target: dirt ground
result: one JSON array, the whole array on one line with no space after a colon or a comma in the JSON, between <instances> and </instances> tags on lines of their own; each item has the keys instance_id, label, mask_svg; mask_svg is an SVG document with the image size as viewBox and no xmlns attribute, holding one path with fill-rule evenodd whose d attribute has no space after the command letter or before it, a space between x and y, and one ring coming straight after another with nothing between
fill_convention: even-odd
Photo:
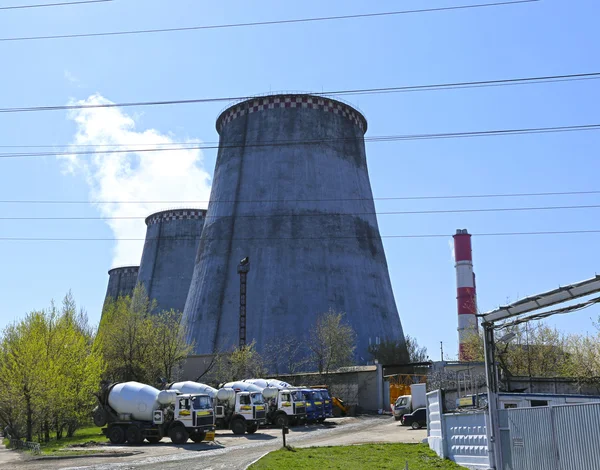
<instances>
[{"instance_id":1,"label":"dirt ground","mask_svg":"<svg viewBox=\"0 0 600 470\"><path fill-rule=\"evenodd\" d=\"M229 431L218 431L214 443L174 445L167 439L155 445L147 444L135 447L109 445L85 449L109 452L102 456L82 456L75 458L50 459L46 458L38 459L26 458L15 452L0 448L0 467L4 470L85 470L142 469L149 470L243 469L266 453L282 447L281 429L262 429L253 435L235 436ZM287 443L298 447L346 445L381 442L394 442L417 443L426 438L426 430L413 430L399 425L390 416L370 416L354 418L335 418L324 424L290 428L290 432L287 436Z\"/></svg>"}]
</instances>

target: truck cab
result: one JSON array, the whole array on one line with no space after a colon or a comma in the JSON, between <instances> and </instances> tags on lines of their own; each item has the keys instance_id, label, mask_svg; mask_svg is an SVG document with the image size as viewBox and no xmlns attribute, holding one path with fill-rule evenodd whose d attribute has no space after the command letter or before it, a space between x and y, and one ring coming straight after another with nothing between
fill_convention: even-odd
<instances>
[{"instance_id":1,"label":"truck cab","mask_svg":"<svg viewBox=\"0 0 600 470\"><path fill-rule=\"evenodd\" d=\"M268 409L268 417L270 422L279 427L287 426L289 424L296 424L302 422L306 419L306 403L304 400L304 396L299 390L279 389L276 396L267 399Z\"/></svg>"},{"instance_id":2,"label":"truck cab","mask_svg":"<svg viewBox=\"0 0 600 470\"><path fill-rule=\"evenodd\" d=\"M303 395L306 402L306 418L308 422L323 422L325 419L324 400L322 395L318 390L308 389L302 389L301 391Z\"/></svg>"},{"instance_id":3,"label":"truck cab","mask_svg":"<svg viewBox=\"0 0 600 470\"><path fill-rule=\"evenodd\" d=\"M198 395L184 394L178 396L175 403L174 414L175 419L182 423L187 428L202 428L207 427L207 430L214 430L214 415L211 398L207 395Z\"/></svg>"},{"instance_id":4,"label":"truck cab","mask_svg":"<svg viewBox=\"0 0 600 470\"><path fill-rule=\"evenodd\" d=\"M402 419L403 415L408 414L412 412L412 404L411 395L405 395L398 397L394 405L394 417L396 421L400 421Z\"/></svg>"},{"instance_id":5,"label":"truck cab","mask_svg":"<svg viewBox=\"0 0 600 470\"><path fill-rule=\"evenodd\" d=\"M215 414L218 426L228 428L232 430L234 434L239 435L246 433L251 434L255 433L258 429L260 425L266 424L266 406L262 394L258 392L237 391L230 388L235 395L233 402L221 399L217 394L218 403L215 407Z\"/></svg>"},{"instance_id":6,"label":"truck cab","mask_svg":"<svg viewBox=\"0 0 600 470\"><path fill-rule=\"evenodd\" d=\"M318 391L320 392L324 402L324 418L333 418L333 401L331 396L328 390L326 389L319 389Z\"/></svg>"}]
</instances>

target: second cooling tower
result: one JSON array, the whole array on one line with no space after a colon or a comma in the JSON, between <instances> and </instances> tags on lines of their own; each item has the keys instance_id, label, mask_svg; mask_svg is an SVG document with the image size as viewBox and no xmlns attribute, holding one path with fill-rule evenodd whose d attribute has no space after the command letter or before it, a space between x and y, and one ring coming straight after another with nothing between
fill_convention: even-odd
<instances>
[{"instance_id":1,"label":"second cooling tower","mask_svg":"<svg viewBox=\"0 0 600 470\"><path fill-rule=\"evenodd\" d=\"M337 101L310 95L274 95L249 100L226 109L217 120L220 143L209 206L184 314L188 341L195 343L196 353L203 354L226 350L238 344L240 304L240 278L237 269L241 259L250 257L250 270L247 276L247 343L255 339L260 352L271 343L292 338L307 341L318 315L332 309L344 313L357 334L356 358L360 363L371 359L367 352L368 343L389 338L404 343L404 337L390 281L386 259L379 232L367 168L364 141L366 119L352 107Z\"/></svg>"},{"instance_id":2,"label":"second cooling tower","mask_svg":"<svg viewBox=\"0 0 600 470\"><path fill-rule=\"evenodd\" d=\"M180 209L159 212L146 217L147 232L137 281L144 286L149 298L158 302L154 312L173 309L182 312L185 304L194 268L194 262L204 222L206 211L198 209Z\"/></svg>"}]
</instances>

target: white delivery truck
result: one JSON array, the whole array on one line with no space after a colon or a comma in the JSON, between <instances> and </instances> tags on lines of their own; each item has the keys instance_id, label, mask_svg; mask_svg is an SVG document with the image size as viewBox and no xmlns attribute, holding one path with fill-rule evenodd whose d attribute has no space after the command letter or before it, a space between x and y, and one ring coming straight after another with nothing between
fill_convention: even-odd
<instances>
[{"instance_id":1,"label":"white delivery truck","mask_svg":"<svg viewBox=\"0 0 600 470\"><path fill-rule=\"evenodd\" d=\"M426 384L413 384L410 386L411 390L411 395L405 395L398 397L394 405L394 417L396 421L401 420L403 415L411 413L419 408L425 407L427 402L426 399Z\"/></svg>"}]
</instances>

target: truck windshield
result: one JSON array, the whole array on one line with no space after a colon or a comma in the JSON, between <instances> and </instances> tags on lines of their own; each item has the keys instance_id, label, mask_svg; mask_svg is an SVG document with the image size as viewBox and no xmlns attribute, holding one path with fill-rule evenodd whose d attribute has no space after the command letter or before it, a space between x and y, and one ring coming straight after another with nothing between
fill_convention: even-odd
<instances>
[{"instance_id":1,"label":"truck windshield","mask_svg":"<svg viewBox=\"0 0 600 470\"><path fill-rule=\"evenodd\" d=\"M259 405L264 404L264 402L263 397L261 393L254 393L251 395L252 399L252 403L255 405Z\"/></svg>"},{"instance_id":2,"label":"truck windshield","mask_svg":"<svg viewBox=\"0 0 600 470\"><path fill-rule=\"evenodd\" d=\"M322 400L323 398L320 392L319 391L315 391L314 393L313 391L314 400Z\"/></svg>"},{"instance_id":3,"label":"truck windshield","mask_svg":"<svg viewBox=\"0 0 600 470\"><path fill-rule=\"evenodd\" d=\"M397 401L396 406L406 406L408 402L408 398L406 397L402 397L404 398L401 398Z\"/></svg>"},{"instance_id":4,"label":"truck windshield","mask_svg":"<svg viewBox=\"0 0 600 470\"><path fill-rule=\"evenodd\" d=\"M207 396L196 396L194 397L193 398L193 408L197 410L210 409L211 407L211 401L209 397Z\"/></svg>"},{"instance_id":5,"label":"truck windshield","mask_svg":"<svg viewBox=\"0 0 600 470\"><path fill-rule=\"evenodd\" d=\"M304 396L301 392L297 391L293 391L295 392L291 392L292 397L294 402L302 401L304 400Z\"/></svg>"}]
</instances>

